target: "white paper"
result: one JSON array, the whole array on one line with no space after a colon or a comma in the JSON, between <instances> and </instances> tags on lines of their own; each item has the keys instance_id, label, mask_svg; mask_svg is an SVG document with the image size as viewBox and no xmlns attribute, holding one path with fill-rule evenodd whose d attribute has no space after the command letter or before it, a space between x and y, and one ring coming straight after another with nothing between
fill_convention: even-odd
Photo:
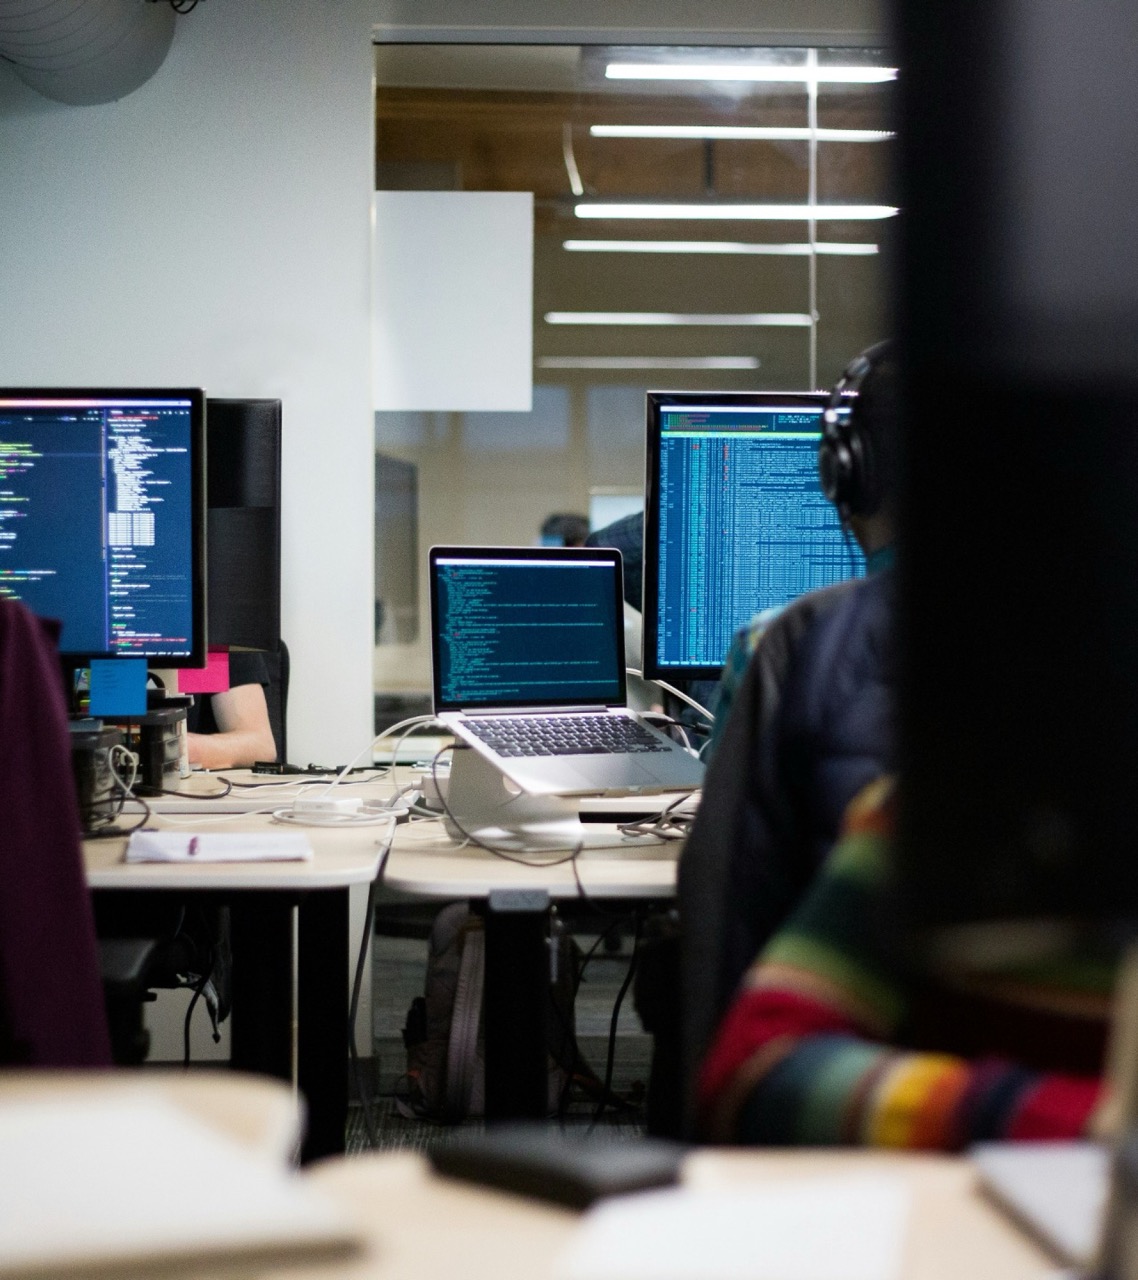
<instances>
[{"instance_id":1,"label":"white paper","mask_svg":"<svg viewBox=\"0 0 1138 1280\"><path fill-rule=\"evenodd\" d=\"M70 1274L79 1263L121 1260L124 1266L142 1259L194 1255L204 1250L232 1252L326 1246L353 1234L337 1209L297 1179L159 1099L136 1096L132 1098L7 1104L0 1112L0 1276L42 1268L45 1275Z\"/></svg>"},{"instance_id":2,"label":"white paper","mask_svg":"<svg viewBox=\"0 0 1138 1280\"><path fill-rule=\"evenodd\" d=\"M196 834L166 831L136 831L130 836L125 857L126 862L151 862L202 863L262 861L306 861L313 859L314 851L308 838L304 833L278 831Z\"/></svg>"},{"instance_id":3,"label":"white paper","mask_svg":"<svg viewBox=\"0 0 1138 1280\"><path fill-rule=\"evenodd\" d=\"M590 1211L556 1269L556 1280L898 1280L910 1194L898 1179L858 1176L795 1179L791 1184L717 1189L668 1189L609 1200Z\"/></svg>"}]
</instances>

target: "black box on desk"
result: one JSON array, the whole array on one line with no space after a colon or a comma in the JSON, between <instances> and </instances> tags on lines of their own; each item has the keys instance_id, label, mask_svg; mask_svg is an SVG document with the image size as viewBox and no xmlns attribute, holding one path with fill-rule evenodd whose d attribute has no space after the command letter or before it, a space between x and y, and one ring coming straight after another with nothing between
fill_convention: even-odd
<instances>
[{"instance_id":1,"label":"black box on desk","mask_svg":"<svg viewBox=\"0 0 1138 1280\"><path fill-rule=\"evenodd\" d=\"M70 721L71 760L77 793L83 830L88 833L112 821L116 812L117 788L110 758L112 749L125 743L122 729L104 725L100 720L85 718Z\"/></svg>"},{"instance_id":2,"label":"black box on desk","mask_svg":"<svg viewBox=\"0 0 1138 1280\"><path fill-rule=\"evenodd\" d=\"M155 794L174 786L183 773L187 714L193 700L188 696L167 697L148 707L146 714L116 722L125 734L126 745L139 756L139 783L136 789L143 794Z\"/></svg>"}]
</instances>

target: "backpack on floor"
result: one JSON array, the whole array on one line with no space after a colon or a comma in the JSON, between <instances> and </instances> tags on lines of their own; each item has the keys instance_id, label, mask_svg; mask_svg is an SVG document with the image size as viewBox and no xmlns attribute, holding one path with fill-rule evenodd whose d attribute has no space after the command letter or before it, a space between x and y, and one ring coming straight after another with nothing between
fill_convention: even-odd
<instances>
[{"instance_id":1,"label":"backpack on floor","mask_svg":"<svg viewBox=\"0 0 1138 1280\"><path fill-rule=\"evenodd\" d=\"M455 1122L484 1113L484 1061L482 1027L482 1001L485 964L485 937L482 919L470 911L464 902L443 907L434 921L429 938L425 994L413 999L402 1034L408 1057L404 1094L396 1104L404 1116ZM576 1048L573 997L578 955L576 945L558 920L554 919L548 1028L548 1096L550 1112L555 1111L575 1064Z\"/></svg>"}]
</instances>

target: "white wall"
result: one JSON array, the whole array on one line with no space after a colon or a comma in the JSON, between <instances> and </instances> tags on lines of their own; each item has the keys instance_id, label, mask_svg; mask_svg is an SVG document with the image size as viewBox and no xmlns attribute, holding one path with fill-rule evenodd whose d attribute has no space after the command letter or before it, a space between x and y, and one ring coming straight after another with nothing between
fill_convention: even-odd
<instances>
[{"instance_id":1,"label":"white wall","mask_svg":"<svg viewBox=\"0 0 1138 1280\"><path fill-rule=\"evenodd\" d=\"M0 384L194 383L219 396L280 396L284 406L283 630L291 649L290 756L297 761L341 762L365 747L371 734L373 425L370 400L370 215L374 171L370 0L211 0L178 21L173 48L152 81L119 102L99 107L63 107L40 97L0 66Z\"/></svg>"}]
</instances>

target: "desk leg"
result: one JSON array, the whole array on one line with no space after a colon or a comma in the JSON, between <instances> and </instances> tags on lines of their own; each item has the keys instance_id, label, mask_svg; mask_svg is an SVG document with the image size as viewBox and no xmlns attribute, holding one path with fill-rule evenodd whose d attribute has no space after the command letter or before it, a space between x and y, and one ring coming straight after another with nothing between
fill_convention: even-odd
<instances>
[{"instance_id":1,"label":"desk leg","mask_svg":"<svg viewBox=\"0 0 1138 1280\"><path fill-rule=\"evenodd\" d=\"M349 999L347 987L349 962L349 893L347 888L313 891L301 898L299 910L298 1028L298 1084L307 1104L307 1129L302 1151L302 1162L344 1152L348 1105L348 1063Z\"/></svg>"},{"instance_id":2,"label":"desk leg","mask_svg":"<svg viewBox=\"0 0 1138 1280\"><path fill-rule=\"evenodd\" d=\"M231 908L233 955L233 1004L231 1063L233 1069L272 1076L291 1083L292 1077L292 903L287 894L242 893L234 896Z\"/></svg>"},{"instance_id":3,"label":"desk leg","mask_svg":"<svg viewBox=\"0 0 1138 1280\"><path fill-rule=\"evenodd\" d=\"M485 1113L488 1121L544 1117L548 1109L548 1086L546 1022L549 997L549 895L543 891L493 891L488 898L485 919L484 1028L485 1052Z\"/></svg>"}]
</instances>

